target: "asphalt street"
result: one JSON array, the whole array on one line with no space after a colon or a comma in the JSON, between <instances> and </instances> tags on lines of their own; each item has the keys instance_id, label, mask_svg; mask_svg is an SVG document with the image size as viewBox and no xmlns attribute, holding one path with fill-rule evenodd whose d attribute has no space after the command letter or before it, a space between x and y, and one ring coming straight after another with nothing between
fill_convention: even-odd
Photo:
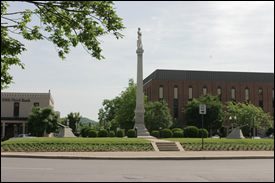
<instances>
[{"instance_id":1,"label":"asphalt street","mask_svg":"<svg viewBox=\"0 0 275 183\"><path fill-rule=\"evenodd\" d=\"M261 159L217 160L92 160L48 159L16 158L1 158L1 182L7 182L12 181L39 182L43 181L52 182L56 181L59 182L100 182L104 181L111 182L141 182L145 181L168 182L182 182L186 181L207 182L243 182L274 182L274 159Z\"/></svg>"}]
</instances>

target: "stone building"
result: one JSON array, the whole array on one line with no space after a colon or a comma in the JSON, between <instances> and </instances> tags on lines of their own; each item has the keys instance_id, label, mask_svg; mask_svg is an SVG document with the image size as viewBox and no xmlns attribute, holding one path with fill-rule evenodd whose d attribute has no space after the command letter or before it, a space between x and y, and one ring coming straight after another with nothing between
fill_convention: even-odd
<instances>
[{"instance_id":1,"label":"stone building","mask_svg":"<svg viewBox=\"0 0 275 183\"><path fill-rule=\"evenodd\" d=\"M33 106L46 107L54 107L54 101L51 95L50 91L47 93L28 93L6 92L1 92L1 139L4 138L8 138L16 136L19 134L23 134L27 133L27 119L32 110Z\"/></svg>"},{"instance_id":2,"label":"stone building","mask_svg":"<svg viewBox=\"0 0 275 183\"><path fill-rule=\"evenodd\" d=\"M147 96L149 101L165 100L168 104L172 117L176 119L184 125L183 116L184 107L185 107L188 101L206 94L218 95L220 99L223 103L230 101L243 102L248 101L257 106L261 107L264 111L274 115L274 73L241 72L210 71L175 70L156 70L144 79L144 92Z\"/></svg>"}]
</instances>

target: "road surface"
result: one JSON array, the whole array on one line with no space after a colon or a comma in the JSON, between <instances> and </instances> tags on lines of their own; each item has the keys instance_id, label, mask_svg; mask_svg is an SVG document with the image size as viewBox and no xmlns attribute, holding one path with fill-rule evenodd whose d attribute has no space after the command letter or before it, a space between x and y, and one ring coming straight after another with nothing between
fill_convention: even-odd
<instances>
[{"instance_id":1,"label":"road surface","mask_svg":"<svg viewBox=\"0 0 275 183\"><path fill-rule=\"evenodd\" d=\"M52 182L56 181L59 182L100 182L104 181L113 182L139 182L144 181L167 182L177 181L180 182L189 181L212 182L223 181L232 182L232 181L261 182L274 181L274 159L262 159L216 160L80 160L58 159L42 159L20 158L1 158L1 182L15 181L34 182L39 182L43 181Z\"/></svg>"}]
</instances>

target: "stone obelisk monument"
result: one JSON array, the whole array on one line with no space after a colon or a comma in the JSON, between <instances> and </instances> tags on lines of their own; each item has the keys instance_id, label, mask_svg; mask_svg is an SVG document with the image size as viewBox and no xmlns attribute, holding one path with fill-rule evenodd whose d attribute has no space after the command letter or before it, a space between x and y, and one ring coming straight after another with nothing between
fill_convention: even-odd
<instances>
[{"instance_id":1,"label":"stone obelisk monument","mask_svg":"<svg viewBox=\"0 0 275 183\"><path fill-rule=\"evenodd\" d=\"M137 130L137 136L140 137L149 137L150 135L146 128L145 129L144 118L144 111L145 113L144 104L143 84L143 54L144 50L143 49L141 37L142 35L140 31L140 28L138 28L138 32L137 49L136 51L137 55L137 81L136 100L135 119L135 127Z\"/></svg>"}]
</instances>

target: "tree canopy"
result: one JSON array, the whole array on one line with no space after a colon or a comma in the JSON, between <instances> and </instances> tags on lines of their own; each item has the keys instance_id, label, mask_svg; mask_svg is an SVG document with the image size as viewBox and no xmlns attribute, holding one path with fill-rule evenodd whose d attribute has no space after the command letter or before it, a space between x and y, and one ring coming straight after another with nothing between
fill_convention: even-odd
<instances>
[{"instance_id":1,"label":"tree canopy","mask_svg":"<svg viewBox=\"0 0 275 183\"><path fill-rule=\"evenodd\" d=\"M19 1L15 2L1 1L1 89L6 88L12 83L13 78L9 71L9 70L12 65L16 65L25 68L19 57L22 52L26 50L25 45L13 37L13 35L19 35L28 40L42 40L44 39L52 42L57 49L58 54L63 60L70 51L70 48L81 44L86 51L93 57L99 60L103 59L102 50L100 46L100 42L98 38L106 34L113 34L118 39L124 37L120 32L124 27L121 18L117 15L112 1ZM33 9L24 9L13 12L9 11L9 3L24 3L32 5ZM35 17L39 19L39 21L34 21Z\"/></svg>"},{"instance_id":2,"label":"tree canopy","mask_svg":"<svg viewBox=\"0 0 275 183\"><path fill-rule=\"evenodd\" d=\"M148 102L145 107L145 125L146 127L149 131L162 129L169 128L172 124L172 117L169 110L168 105L165 101L160 102L158 101L154 102Z\"/></svg>"},{"instance_id":3,"label":"tree canopy","mask_svg":"<svg viewBox=\"0 0 275 183\"><path fill-rule=\"evenodd\" d=\"M207 96L202 96L198 99L194 99L188 103L185 109L185 118L187 122L187 125L192 126L196 126L200 128L201 128L202 124L202 118L200 114L199 113L199 105L202 104L206 104L207 111L205 116L204 114L204 128L211 132L213 128L214 129L218 129L221 128L222 124L222 104L218 97L217 96L205 95Z\"/></svg>"},{"instance_id":4,"label":"tree canopy","mask_svg":"<svg viewBox=\"0 0 275 183\"><path fill-rule=\"evenodd\" d=\"M66 118L67 122L68 120L69 126L72 130L73 133L76 134L79 126L79 121L80 123L81 116L79 112L75 112L75 113L72 112L68 114Z\"/></svg>"},{"instance_id":5,"label":"tree canopy","mask_svg":"<svg viewBox=\"0 0 275 183\"><path fill-rule=\"evenodd\" d=\"M56 129L57 131L58 126L57 124L59 119L59 115L50 107L44 108L37 107L32 108L32 112L29 116L28 121L28 127L29 131L32 135L39 136L39 137L43 136L45 132L48 133L55 132Z\"/></svg>"},{"instance_id":6,"label":"tree canopy","mask_svg":"<svg viewBox=\"0 0 275 183\"><path fill-rule=\"evenodd\" d=\"M228 102L226 106L223 118L224 118L224 122L229 122L229 116L233 117L237 116L235 120L232 119L231 122L234 127L241 126L242 126L243 131L245 136L248 136L251 128L255 128L263 130L265 130L271 127L272 127L272 123L273 119L272 118L269 114L264 112L262 108L256 106L250 103L238 103Z\"/></svg>"},{"instance_id":7,"label":"tree canopy","mask_svg":"<svg viewBox=\"0 0 275 183\"><path fill-rule=\"evenodd\" d=\"M98 114L99 118L99 123L102 127L106 129L110 128L112 130L116 130L117 126L123 129L132 129L134 125L134 111L136 103L136 85L133 80L134 79L130 79L128 85L128 86L125 91L122 91L120 95L111 100L104 100L103 103L103 107L100 109Z\"/></svg>"},{"instance_id":8,"label":"tree canopy","mask_svg":"<svg viewBox=\"0 0 275 183\"><path fill-rule=\"evenodd\" d=\"M134 121L136 101L136 85L132 79L130 79L127 88L123 91L122 91L120 95L115 98L111 100L104 100L103 106L99 111L99 122L103 128L109 128L112 130L116 130L117 127L119 127L126 130L134 128L135 121ZM150 130L153 129L159 129L159 127L166 128L170 126L172 122L168 107L166 103L158 102L148 102L146 96L144 99L145 111L144 118L146 127Z\"/></svg>"}]
</instances>

